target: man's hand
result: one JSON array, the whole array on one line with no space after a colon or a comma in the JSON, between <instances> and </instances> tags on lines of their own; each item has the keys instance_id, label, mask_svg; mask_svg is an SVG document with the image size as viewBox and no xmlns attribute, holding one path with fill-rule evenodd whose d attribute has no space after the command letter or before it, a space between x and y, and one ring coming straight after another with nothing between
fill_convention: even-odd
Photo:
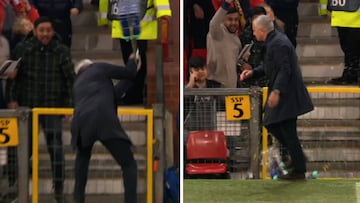
<instances>
[{"instance_id":1,"label":"man's hand","mask_svg":"<svg viewBox=\"0 0 360 203\"><path fill-rule=\"evenodd\" d=\"M171 17L166 15L165 16L161 16L159 19L161 20L159 21L165 21L169 22Z\"/></svg>"},{"instance_id":2,"label":"man's hand","mask_svg":"<svg viewBox=\"0 0 360 203\"><path fill-rule=\"evenodd\" d=\"M250 64L246 63L245 63L241 66L241 70L252 70L252 66Z\"/></svg>"},{"instance_id":3,"label":"man's hand","mask_svg":"<svg viewBox=\"0 0 360 203\"><path fill-rule=\"evenodd\" d=\"M197 78L197 72L191 71L190 74L189 82L187 86L189 88L193 88L195 86Z\"/></svg>"},{"instance_id":4,"label":"man's hand","mask_svg":"<svg viewBox=\"0 0 360 203\"><path fill-rule=\"evenodd\" d=\"M193 11L196 19L204 19L204 12L202 8L197 4L194 4L193 7Z\"/></svg>"},{"instance_id":5,"label":"man's hand","mask_svg":"<svg viewBox=\"0 0 360 203\"><path fill-rule=\"evenodd\" d=\"M18 108L18 102L14 101L13 102L9 102L8 104L8 108L10 109L14 109Z\"/></svg>"},{"instance_id":6,"label":"man's hand","mask_svg":"<svg viewBox=\"0 0 360 203\"><path fill-rule=\"evenodd\" d=\"M137 70L138 72L141 66L141 59L138 48L136 52L137 53L131 53L129 57L129 60L134 59L137 66L137 68L136 66Z\"/></svg>"},{"instance_id":7,"label":"man's hand","mask_svg":"<svg viewBox=\"0 0 360 203\"><path fill-rule=\"evenodd\" d=\"M77 16L79 13L79 9L77 8L71 8L70 11L71 16Z\"/></svg>"},{"instance_id":8,"label":"man's hand","mask_svg":"<svg viewBox=\"0 0 360 203\"><path fill-rule=\"evenodd\" d=\"M269 96L268 101L268 106L271 108L273 108L277 106L279 102L280 98L280 97L279 93L272 91Z\"/></svg>"},{"instance_id":9,"label":"man's hand","mask_svg":"<svg viewBox=\"0 0 360 203\"><path fill-rule=\"evenodd\" d=\"M17 73L18 70L16 69L12 71L7 74L8 78L10 79L14 79L16 77Z\"/></svg>"},{"instance_id":10,"label":"man's hand","mask_svg":"<svg viewBox=\"0 0 360 203\"><path fill-rule=\"evenodd\" d=\"M142 61L141 62L141 57L139 51L139 50L138 48L135 54L135 59L137 66L137 71L139 71L141 67Z\"/></svg>"},{"instance_id":11,"label":"man's hand","mask_svg":"<svg viewBox=\"0 0 360 203\"><path fill-rule=\"evenodd\" d=\"M240 75L240 81L244 81L246 79L250 77L252 77L253 73L253 70L243 70L241 74Z\"/></svg>"}]
</instances>

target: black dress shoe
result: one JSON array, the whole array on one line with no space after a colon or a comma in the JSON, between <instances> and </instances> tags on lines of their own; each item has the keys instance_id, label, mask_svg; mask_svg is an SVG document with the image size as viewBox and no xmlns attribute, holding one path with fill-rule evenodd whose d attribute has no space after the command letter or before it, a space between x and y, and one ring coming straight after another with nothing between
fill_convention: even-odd
<instances>
[{"instance_id":1,"label":"black dress shoe","mask_svg":"<svg viewBox=\"0 0 360 203\"><path fill-rule=\"evenodd\" d=\"M280 180L287 180L291 181L295 180L293 181L300 180L305 180L305 173L300 173L292 172L287 174L281 175L278 177Z\"/></svg>"},{"instance_id":2,"label":"black dress shoe","mask_svg":"<svg viewBox=\"0 0 360 203\"><path fill-rule=\"evenodd\" d=\"M357 79L355 77L351 78L349 77L345 77L341 76L343 77L335 78L329 81L330 84L341 85L348 85L355 84L357 83Z\"/></svg>"}]
</instances>

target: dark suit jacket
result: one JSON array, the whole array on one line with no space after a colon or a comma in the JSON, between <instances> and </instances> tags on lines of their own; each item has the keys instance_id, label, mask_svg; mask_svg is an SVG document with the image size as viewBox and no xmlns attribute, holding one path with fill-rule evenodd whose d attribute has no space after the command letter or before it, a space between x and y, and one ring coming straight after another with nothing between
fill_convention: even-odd
<instances>
[{"instance_id":1,"label":"dark suit jacket","mask_svg":"<svg viewBox=\"0 0 360 203\"><path fill-rule=\"evenodd\" d=\"M117 114L117 108L113 84L111 79L131 79L135 77L136 73L136 66L134 60L129 60L127 66L123 67L107 63L96 62L81 70L78 75L74 84L73 90L75 110L71 125L72 138L71 143L73 147L85 147L90 146L97 140L105 140L113 138L120 138L131 142L120 124Z\"/></svg>"},{"instance_id":2,"label":"dark suit jacket","mask_svg":"<svg viewBox=\"0 0 360 203\"><path fill-rule=\"evenodd\" d=\"M313 105L308 92L303 82L301 71L297 60L297 56L294 47L288 39L286 35L277 31L273 31L269 33L265 43L266 52L264 57L264 63L254 69L254 76L257 77L265 74L269 80L269 94L272 90L276 89L280 90L280 100L278 106L270 109L266 103L264 115L264 125L267 125L280 122L289 119L294 119L298 116L313 110Z\"/></svg>"}]
</instances>

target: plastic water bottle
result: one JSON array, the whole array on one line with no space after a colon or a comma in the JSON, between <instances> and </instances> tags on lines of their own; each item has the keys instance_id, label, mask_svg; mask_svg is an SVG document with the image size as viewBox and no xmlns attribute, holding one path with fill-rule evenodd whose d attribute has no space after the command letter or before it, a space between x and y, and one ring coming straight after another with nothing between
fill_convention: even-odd
<instances>
[{"instance_id":1,"label":"plastic water bottle","mask_svg":"<svg viewBox=\"0 0 360 203\"><path fill-rule=\"evenodd\" d=\"M317 179L319 175L318 170L317 172L316 170L312 172L310 176L310 179Z\"/></svg>"},{"instance_id":2,"label":"plastic water bottle","mask_svg":"<svg viewBox=\"0 0 360 203\"><path fill-rule=\"evenodd\" d=\"M270 171L270 175L272 179L276 178L276 180L279 175L279 170L278 172L279 166L279 165L277 161L275 160L277 159L273 159L271 164Z\"/></svg>"}]
</instances>

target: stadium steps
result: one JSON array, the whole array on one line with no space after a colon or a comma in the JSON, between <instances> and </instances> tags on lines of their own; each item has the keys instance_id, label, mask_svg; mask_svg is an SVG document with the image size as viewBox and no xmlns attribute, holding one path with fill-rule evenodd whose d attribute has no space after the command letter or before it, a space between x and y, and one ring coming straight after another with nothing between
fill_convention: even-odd
<instances>
[{"instance_id":1,"label":"stadium steps","mask_svg":"<svg viewBox=\"0 0 360 203\"><path fill-rule=\"evenodd\" d=\"M87 194L94 195L101 195L105 194L112 195L122 195L124 190L122 179L122 172L121 168L114 160L106 148L102 146L100 142L96 142L92 150L92 156L90 161L88 182L87 187ZM119 117L123 127L129 136L134 145L134 155L138 165L138 194L143 197L146 193L146 155L147 151L146 142L146 123L145 116L120 115ZM40 146L39 147L39 190L40 198L46 198L46 196L53 193L52 186L52 178L50 160L42 130L39 137ZM72 194L74 185L74 173L75 153L70 144L71 139L70 126L70 122L64 122L63 129L63 140L65 159L65 186L64 193L69 196Z\"/></svg>"},{"instance_id":2,"label":"stadium steps","mask_svg":"<svg viewBox=\"0 0 360 203\"><path fill-rule=\"evenodd\" d=\"M300 0L298 9L299 17L298 35L297 42L298 45L296 49L304 79L307 84L327 84L330 79L342 76L344 65L343 53L340 47L336 28L331 27L330 22L330 16L318 16L318 1L314 0Z\"/></svg>"},{"instance_id":3,"label":"stadium steps","mask_svg":"<svg viewBox=\"0 0 360 203\"><path fill-rule=\"evenodd\" d=\"M298 127L299 137L303 146L308 159L307 165L308 171L318 170L320 173L320 177L360 177L358 170L360 167L360 138L360 95L348 93L311 93L312 98L315 106L315 110L298 118ZM307 85L314 85L325 84L329 87L334 87L328 84L329 80L341 76L344 68L344 56L339 44L337 29L330 26L330 16L318 16L318 0L301 0L298 9L299 14L298 41L298 45L296 49L304 80Z\"/></svg>"},{"instance_id":4,"label":"stadium steps","mask_svg":"<svg viewBox=\"0 0 360 203\"><path fill-rule=\"evenodd\" d=\"M315 109L311 112L299 117L298 126L299 139L300 139L307 157L307 167L308 171L312 171L316 170L320 172L320 177L360 177L358 170L360 166L360 94L350 93L311 93Z\"/></svg>"}]
</instances>

